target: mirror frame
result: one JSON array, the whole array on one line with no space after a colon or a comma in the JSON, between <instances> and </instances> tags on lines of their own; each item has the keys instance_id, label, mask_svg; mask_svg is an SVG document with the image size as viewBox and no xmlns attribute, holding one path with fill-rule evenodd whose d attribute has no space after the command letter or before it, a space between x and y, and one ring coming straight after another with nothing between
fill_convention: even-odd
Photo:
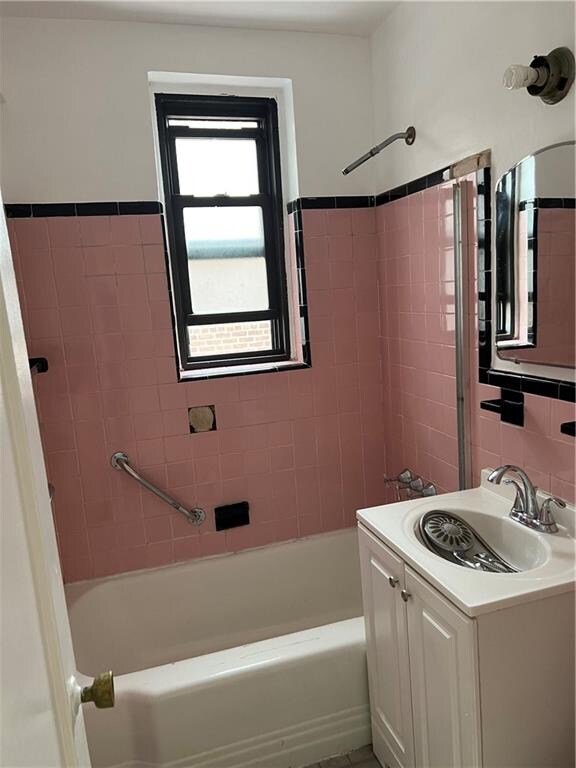
<instances>
[{"instance_id":1,"label":"mirror frame","mask_svg":"<svg viewBox=\"0 0 576 768\"><path fill-rule=\"evenodd\" d=\"M545 372L540 375L522 372L517 373L503 367L494 367L493 361L503 363L497 355L495 346L494 305L495 260L492 255L493 234L492 229L492 211L495 210L491 178L491 169L487 167L476 171L477 193L477 270L478 278L477 299L478 321L478 352L479 382L522 394L533 394L576 403L576 382L547 376Z\"/></svg>"},{"instance_id":2,"label":"mirror frame","mask_svg":"<svg viewBox=\"0 0 576 768\"><path fill-rule=\"evenodd\" d=\"M567 140L546 146L525 157L502 174L496 183L494 192L495 208L495 245L493 306L495 355L506 370L511 363L524 365L523 372L532 375L532 367L537 366L534 376L540 373L546 378L553 377L557 370L558 380L567 381L576 380L575 366L541 362L537 360L523 359L521 355L515 361L513 351L537 347L537 323L536 274L535 270L537 249L536 238L536 212L530 203L516 205L516 189L517 183L514 172L522 168L527 161L534 161L540 156L552 150L564 147L576 148L576 140ZM516 220L522 210L526 212L528 224L527 267L528 271L527 294L528 317L532 318L527 329L527 338L521 345L516 341L515 318L515 309L519 299L514 284L516 240ZM503 258L499 258L500 251L504 251ZM506 287L499 295L502 284ZM538 196L534 189L534 198ZM514 342L507 345L509 339Z\"/></svg>"}]
</instances>

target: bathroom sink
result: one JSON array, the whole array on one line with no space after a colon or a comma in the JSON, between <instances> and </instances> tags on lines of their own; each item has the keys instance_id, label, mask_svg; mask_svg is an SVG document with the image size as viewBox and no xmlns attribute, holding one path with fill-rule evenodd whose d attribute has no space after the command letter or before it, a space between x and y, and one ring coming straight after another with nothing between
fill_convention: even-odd
<instances>
[{"instance_id":1,"label":"bathroom sink","mask_svg":"<svg viewBox=\"0 0 576 768\"><path fill-rule=\"evenodd\" d=\"M510 517L515 495L514 489L487 482L489 471L484 470L480 487L423 499L416 499L360 510L357 514L359 523L464 612L473 617L508 606L567 592L576 590L576 513L573 506L555 513L558 529L557 533L546 533L528 528ZM492 567L493 562L486 560L480 564L475 557L472 565L447 559L425 545L419 526L421 518L435 510L457 516L472 528L484 543L511 568L485 568L486 563ZM473 549L470 553L472 557L483 552ZM540 505L546 494L538 494Z\"/></svg>"},{"instance_id":2,"label":"bathroom sink","mask_svg":"<svg viewBox=\"0 0 576 768\"><path fill-rule=\"evenodd\" d=\"M439 531L444 540L428 538L422 528L422 524L429 512L421 516L415 528L415 533L419 542L429 550L460 567L468 567L477 573L492 573L497 576L505 573L531 570L540 566L546 562L548 554L542 535L518 524L508 517L498 517L474 510L463 508L452 508L446 511L439 506L432 511L440 513L437 517L445 520L449 531L452 525L450 521L453 517L458 525L458 518L472 529L471 535L463 528L463 536L451 536L449 542L447 534L442 536L443 529Z\"/></svg>"}]
</instances>

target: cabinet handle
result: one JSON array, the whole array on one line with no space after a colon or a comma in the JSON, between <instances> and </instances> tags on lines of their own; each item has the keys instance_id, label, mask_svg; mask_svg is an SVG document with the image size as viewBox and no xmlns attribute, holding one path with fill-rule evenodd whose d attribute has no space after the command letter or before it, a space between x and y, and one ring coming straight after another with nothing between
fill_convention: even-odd
<instances>
[{"instance_id":1,"label":"cabinet handle","mask_svg":"<svg viewBox=\"0 0 576 768\"><path fill-rule=\"evenodd\" d=\"M401 589L401 597L405 603L406 603L411 596L411 593L408 591L403 589L402 591Z\"/></svg>"},{"instance_id":2,"label":"cabinet handle","mask_svg":"<svg viewBox=\"0 0 576 768\"><path fill-rule=\"evenodd\" d=\"M389 585L393 588L395 588L399 583L399 579L392 576L389 576L388 579Z\"/></svg>"}]
</instances>

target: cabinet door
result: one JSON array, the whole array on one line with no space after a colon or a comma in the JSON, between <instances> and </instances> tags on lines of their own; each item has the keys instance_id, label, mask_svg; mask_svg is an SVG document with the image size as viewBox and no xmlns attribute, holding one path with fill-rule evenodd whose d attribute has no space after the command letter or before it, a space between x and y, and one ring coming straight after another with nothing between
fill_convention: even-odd
<instances>
[{"instance_id":1,"label":"cabinet door","mask_svg":"<svg viewBox=\"0 0 576 768\"><path fill-rule=\"evenodd\" d=\"M419 768L473 768L481 765L478 674L477 661L476 622L463 614L413 571L406 566L406 589L409 595L407 603L410 662L414 724L415 765Z\"/></svg>"},{"instance_id":2,"label":"cabinet door","mask_svg":"<svg viewBox=\"0 0 576 768\"><path fill-rule=\"evenodd\" d=\"M359 529L364 607L366 625L370 696L374 751L380 762L392 768L411 768L413 764L413 741L408 652L406 606L400 594L404 584L404 564L398 557L364 529Z\"/></svg>"}]
</instances>

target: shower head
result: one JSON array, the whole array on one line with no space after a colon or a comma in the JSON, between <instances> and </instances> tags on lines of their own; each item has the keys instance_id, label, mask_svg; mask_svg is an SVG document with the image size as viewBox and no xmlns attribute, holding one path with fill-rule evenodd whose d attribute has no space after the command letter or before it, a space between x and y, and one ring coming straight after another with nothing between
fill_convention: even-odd
<instances>
[{"instance_id":1,"label":"shower head","mask_svg":"<svg viewBox=\"0 0 576 768\"><path fill-rule=\"evenodd\" d=\"M384 140L384 141L373 147L366 153L342 170L342 175L347 175L357 168L372 157L376 155L386 147L395 141L400 139L404 139L407 145L411 145L415 142L416 132L414 126L409 126L405 132L396 133Z\"/></svg>"}]
</instances>

